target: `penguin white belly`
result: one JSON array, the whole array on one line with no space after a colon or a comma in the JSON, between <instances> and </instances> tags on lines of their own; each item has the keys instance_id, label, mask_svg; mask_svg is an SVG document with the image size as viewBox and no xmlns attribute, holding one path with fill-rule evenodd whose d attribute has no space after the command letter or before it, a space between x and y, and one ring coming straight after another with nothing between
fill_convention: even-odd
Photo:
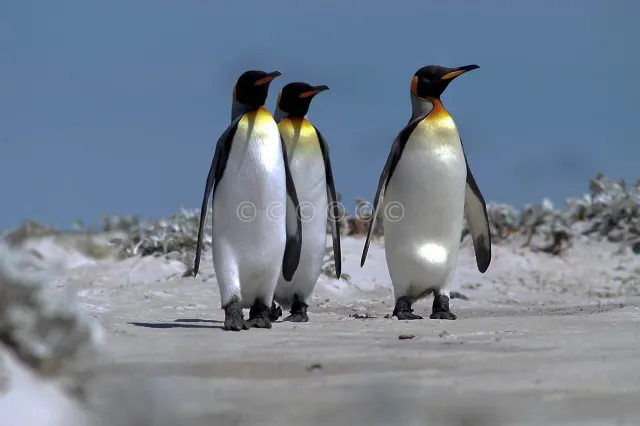
<instances>
[{"instance_id":1,"label":"penguin white belly","mask_svg":"<svg viewBox=\"0 0 640 426\"><path fill-rule=\"evenodd\" d=\"M431 290L446 289L452 280L457 261L463 221L466 180L466 165L461 145L456 131L441 133L430 131L422 123L416 129L408 141L385 192L383 214L386 258L396 297L408 296L418 299L428 295Z\"/></svg>"},{"instance_id":2,"label":"penguin white belly","mask_svg":"<svg viewBox=\"0 0 640 426\"><path fill-rule=\"evenodd\" d=\"M287 283L281 275L275 293L275 300L286 308L290 307L294 300L294 295L297 294L307 303L320 274L327 243L327 219L328 199L324 164L321 151L316 142L317 149L300 146L290 154L290 168L295 185L299 201L302 226L302 247L299 265L291 281ZM296 223L295 211L292 203L288 199L287 208L287 225L292 233L295 229Z\"/></svg>"},{"instance_id":3,"label":"penguin white belly","mask_svg":"<svg viewBox=\"0 0 640 426\"><path fill-rule=\"evenodd\" d=\"M284 162L278 128L268 111L260 109L254 114L248 113L239 123L231 148L223 176L216 189L213 207L213 224L212 245L213 259L223 307L234 297L238 298L242 307L249 308L259 297L270 305L281 267L286 241L286 225L283 213L287 195Z\"/></svg>"}]
</instances>

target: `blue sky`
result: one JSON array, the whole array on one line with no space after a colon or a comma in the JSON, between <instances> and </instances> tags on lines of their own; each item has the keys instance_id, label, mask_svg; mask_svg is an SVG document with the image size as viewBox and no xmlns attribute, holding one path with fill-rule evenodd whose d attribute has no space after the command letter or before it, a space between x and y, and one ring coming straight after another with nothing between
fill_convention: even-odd
<instances>
[{"instance_id":1,"label":"blue sky","mask_svg":"<svg viewBox=\"0 0 640 426\"><path fill-rule=\"evenodd\" d=\"M228 124L234 80L246 69L280 70L283 76L274 81L267 106L272 109L281 85L298 80L331 87L314 100L309 117L330 143L337 189L350 201L358 195L371 200L391 143L410 115L409 87L413 73L424 64L455 66L477 63L481 68L454 81L442 98L462 134L472 169L486 199L521 205L549 196L556 202L587 191L587 179L599 172L633 181L640 176L640 135L637 104L640 92L637 18L640 4L629 1L549 1L526 2L461 0L433 2L421 0L382 2L357 0L305 2L286 0L227 2L212 0L113 0L102 2L82 0L37 1L5 0L0 3L0 194L2 201L0 229L16 226L29 217L64 228L77 218L97 224L101 212L156 217L170 214L183 206L198 209L216 140Z\"/></svg>"}]
</instances>

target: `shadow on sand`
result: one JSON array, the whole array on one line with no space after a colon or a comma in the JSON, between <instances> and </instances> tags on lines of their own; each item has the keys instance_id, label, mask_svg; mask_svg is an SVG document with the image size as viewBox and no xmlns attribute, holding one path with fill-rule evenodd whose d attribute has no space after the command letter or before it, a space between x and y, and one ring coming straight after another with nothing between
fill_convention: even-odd
<instances>
[{"instance_id":1,"label":"shadow on sand","mask_svg":"<svg viewBox=\"0 0 640 426\"><path fill-rule=\"evenodd\" d=\"M172 323L159 323L137 322L129 322L128 324L140 327L160 329L175 328L193 328L216 329L222 329L224 321L215 320L193 319L177 319ZM212 325L190 324L191 323L198 323L219 324L221 325Z\"/></svg>"}]
</instances>

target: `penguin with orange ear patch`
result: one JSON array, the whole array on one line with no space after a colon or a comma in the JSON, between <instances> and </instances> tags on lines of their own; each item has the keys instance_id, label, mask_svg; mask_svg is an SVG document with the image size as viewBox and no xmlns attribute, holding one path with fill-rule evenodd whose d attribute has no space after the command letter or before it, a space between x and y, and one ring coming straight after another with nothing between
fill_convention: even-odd
<instances>
[{"instance_id":1,"label":"penguin with orange ear patch","mask_svg":"<svg viewBox=\"0 0 640 426\"><path fill-rule=\"evenodd\" d=\"M288 162L286 149L273 116L264 106L271 82L281 74L277 71L268 73L260 70L249 70L241 75L234 86L231 123L218 139L206 183L201 206L200 221L194 266L194 275L198 274L208 201L212 197L212 256L221 299L221 307L225 313L224 330L238 331L250 328L271 328L270 312L275 288L280 274L290 280L298 266L301 246L301 221L294 218L294 231L287 235L286 218L273 218L272 206L284 206L288 198L298 208L298 201ZM243 313L244 308L249 308L249 320L245 321Z\"/></svg>"},{"instance_id":2,"label":"penguin with orange ear patch","mask_svg":"<svg viewBox=\"0 0 640 426\"><path fill-rule=\"evenodd\" d=\"M456 266L464 215L467 219L474 246L477 266L481 273L487 272L491 259L491 241L485 201L471 172L455 122L439 98L452 80L465 73L477 69L477 64L454 68L427 66L416 71L411 84L412 117L393 142L389 156L380 177L361 261L361 267L365 262L370 241L370 235L378 213L380 196L383 195L383 217L386 258L396 300L393 315L402 320L423 319L413 313L412 303L431 294L435 295L430 319L456 320L456 315L449 310L450 288Z\"/></svg>"},{"instance_id":3,"label":"penguin with orange ear patch","mask_svg":"<svg viewBox=\"0 0 640 426\"><path fill-rule=\"evenodd\" d=\"M341 259L340 238L338 225L339 213L328 145L322 134L306 117L311 101L318 93L328 90L327 86L314 86L301 82L295 82L285 85L279 95L274 116L281 134L285 142L289 164L296 189L300 207L297 215L293 203L289 199L287 206L287 234L293 234L296 230L296 216L302 220L302 244L299 265L291 280L287 281L284 276L280 276L273 298L285 308L290 308L290 315L283 321L300 322L308 321L307 309L312 292L321 272L327 241L327 217L330 221L337 279L341 276ZM281 309L273 305L271 309L272 321L281 314Z\"/></svg>"}]
</instances>

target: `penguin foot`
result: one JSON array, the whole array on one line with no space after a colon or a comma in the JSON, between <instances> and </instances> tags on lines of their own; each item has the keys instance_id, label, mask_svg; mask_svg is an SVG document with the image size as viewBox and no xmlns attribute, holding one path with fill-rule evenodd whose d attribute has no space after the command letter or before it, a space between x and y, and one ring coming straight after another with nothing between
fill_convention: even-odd
<instances>
[{"instance_id":1,"label":"penguin foot","mask_svg":"<svg viewBox=\"0 0 640 426\"><path fill-rule=\"evenodd\" d=\"M457 316L448 310L447 312L434 312L430 315L430 319L435 319L452 320L456 320Z\"/></svg>"},{"instance_id":2,"label":"penguin foot","mask_svg":"<svg viewBox=\"0 0 640 426\"><path fill-rule=\"evenodd\" d=\"M287 317L283 319L283 321L290 322L308 322L309 318L307 314L305 313L293 313Z\"/></svg>"},{"instance_id":3,"label":"penguin foot","mask_svg":"<svg viewBox=\"0 0 640 426\"><path fill-rule=\"evenodd\" d=\"M291 315L282 320L289 322L308 322L309 318L307 314L307 310L308 306L298 294L294 294L294 299L290 313Z\"/></svg>"},{"instance_id":4,"label":"penguin foot","mask_svg":"<svg viewBox=\"0 0 640 426\"><path fill-rule=\"evenodd\" d=\"M430 315L430 319L434 319L455 320L457 319L456 315L451 312L449 308L449 297L445 295L439 294L435 294L432 309L432 314Z\"/></svg>"},{"instance_id":5,"label":"penguin foot","mask_svg":"<svg viewBox=\"0 0 640 426\"><path fill-rule=\"evenodd\" d=\"M251 308L249 314L249 319L247 323L250 328L263 328L268 329L272 328L270 317L270 308L266 306L264 302L260 300L256 300L254 304Z\"/></svg>"},{"instance_id":6,"label":"penguin foot","mask_svg":"<svg viewBox=\"0 0 640 426\"><path fill-rule=\"evenodd\" d=\"M270 309L269 316L271 322L274 322L278 320L283 314L281 307L276 305L275 301L273 301Z\"/></svg>"},{"instance_id":7,"label":"penguin foot","mask_svg":"<svg viewBox=\"0 0 640 426\"><path fill-rule=\"evenodd\" d=\"M400 320L415 320L424 319L421 316L413 314L413 310L411 307L413 302L408 296L404 296L397 299L396 304L392 316L396 316Z\"/></svg>"},{"instance_id":8,"label":"penguin foot","mask_svg":"<svg viewBox=\"0 0 640 426\"><path fill-rule=\"evenodd\" d=\"M233 301L224 308L225 312L225 319L224 323L223 330L228 331L233 331L248 330L248 325L244 318L243 314L242 309L236 301Z\"/></svg>"},{"instance_id":9,"label":"penguin foot","mask_svg":"<svg viewBox=\"0 0 640 426\"><path fill-rule=\"evenodd\" d=\"M398 320L419 320L423 319L423 317L412 313L412 312L403 311L399 311L394 315L396 316Z\"/></svg>"}]
</instances>

